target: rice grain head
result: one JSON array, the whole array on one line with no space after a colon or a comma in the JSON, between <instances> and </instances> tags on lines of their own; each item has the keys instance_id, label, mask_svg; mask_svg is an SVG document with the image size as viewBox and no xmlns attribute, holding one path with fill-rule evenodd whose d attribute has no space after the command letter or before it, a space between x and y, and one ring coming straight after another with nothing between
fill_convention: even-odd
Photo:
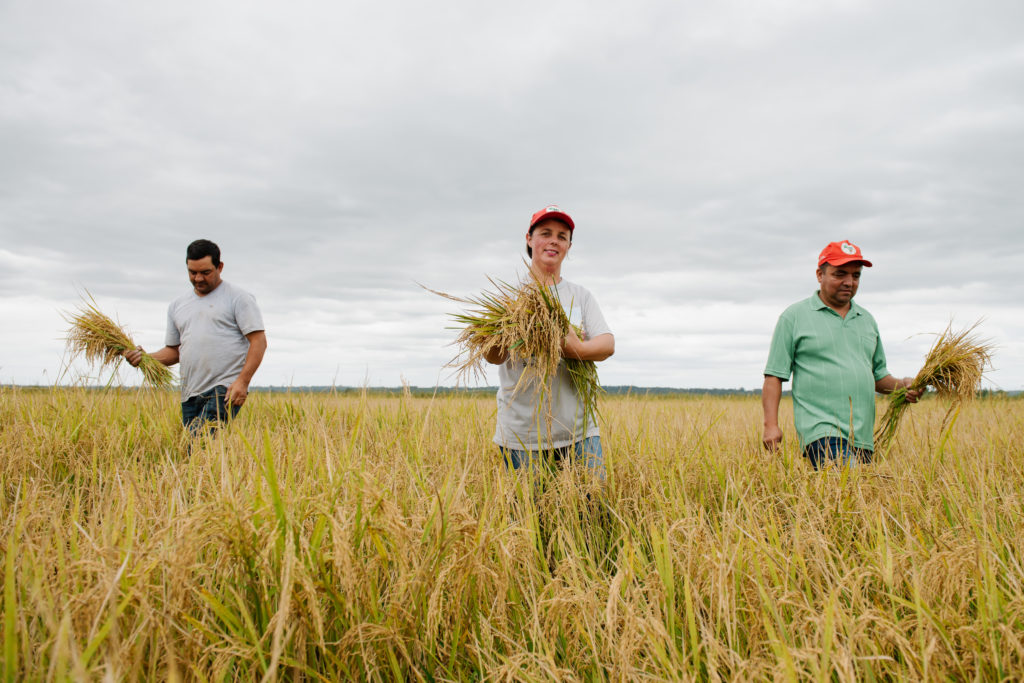
<instances>
[{"instance_id":1,"label":"rice grain head","mask_svg":"<svg viewBox=\"0 0 1024 683\"><path fill-rule=\"evenodd\" d=\"M899 388L892 393L888 407L875 434L876 450L887 449L898 431L900 421L909 404L906 397L908 390L923 390L930 385L940 398L950 401L949 414L960 404L973 398L980 386L986 367L990 367L994 347L989 341L976 338L975 331L980 322L954 333L951 324L940 334L926 356L924 365L915 377L909 389Z\"/></svg>"},{"instance_id":2,"label":"rice grain head","mask_svg":"<svg viewBox=\"0 0 1024 683\"><path fill-rule=\"evenodd\" d=\"M91 296L75 312L63 314L65 318L71 325L67 333L66 341L67 347L72 356L81 356L91 364L97 364L101 367L117 367L123 359L123 352L136 346L128 334L115 322L100 311ZM164 365L144 352L138 368L142 373L144 381L157 388L171 386L174 380L172 372Z\"/></svg>"},{"instance_id":3,"label":"rice grain head","mask_svg":"<svg viewBox=\"0 0 1024 683\"><path fill-rule=\"evenodd\" d=\"M537 387L542 414L550 421L550 381L556 374L559 364L564 361L571 380L584 406L584 420L596 419L598 395L602 392L595 362L562 357L562 341L573 327L564 309L552 290L539 281L531 270L531 279L517 286L489 278L495 289L476 296L458 297L424 287L435 294L467 306L469 310L451 315L461 331L453 343L460 351L449 363L460 380L469 376L485 377L486 355L495 350L506 351L513 362L523 362L526 368L513 391L517 393L527 385ZM581 338L583 331L576 329Z\"/></svg>"}]
</instances>

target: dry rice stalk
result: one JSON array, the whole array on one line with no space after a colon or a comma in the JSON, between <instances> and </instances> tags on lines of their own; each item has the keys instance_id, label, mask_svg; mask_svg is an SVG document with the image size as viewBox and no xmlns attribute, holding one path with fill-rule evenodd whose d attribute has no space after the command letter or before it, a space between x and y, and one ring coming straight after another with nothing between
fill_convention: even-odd
<instances>
[{"instance_id":1,"label":"dry rice stalk","mask_svg":"<svg viewBox=\"0 0 1024 683\"><path fill-rule=\"evenodd\" d=\"M517 286L489 278L496 291L463 298L426 288L430 292L473 308L467 312L452 314L451 318L461 326L461 332L453 343L461 349L449 364L460 378L470 375L483 377L487 354L495 350L507 351L511 360L524 362L526 367L513 391L517 393L525 382L538 384L542 402L559 365L563 361L584 408L584 420L596 418L598 396L602 392L595 362L563 357L561 351L562 341L573 326L554 293L536 278L531 269L531 280Z\"/></svg>"},{"instance_id":2,"label":"dry rice stalk","mask_svg":"<svg viewBox=\"0 0 1024 683\"><path fill-rule=\"evenodd\" d=\"M66 337L67 348L73 356L82 354L89 363L99 363L100 367L112 366L116 367L123 359L123 352L136 346L126 332L116 323L100 311L91 296L79 307L77 312L64 314L65 319L71 324ZM173 384L173 375L167 367L144 352L138 368L142 373L144 381L155 387L165 387Z\"/></svg>"},{"instance_id":3,"label":"dry rice stalk","mask_svg":"<svg viewBox=\"0 0 1024 683\"><path fill-rule=\"evenodd\" d=\"M972 399L979 387L986 366L990 366L993 347L987 340L979 340L973 333L979 322L970 327L954 333L951 324L940 334L926 357L924 365L914 379L908 390L922 390L929 386L933 387L939 397L951 401L950 412L961 403ZM889 405L874 436L877 449L886 449L897 433L900 421L908 405L906 396L908 389L900 387L892 392Z\"/></svg>"}]
</instances>

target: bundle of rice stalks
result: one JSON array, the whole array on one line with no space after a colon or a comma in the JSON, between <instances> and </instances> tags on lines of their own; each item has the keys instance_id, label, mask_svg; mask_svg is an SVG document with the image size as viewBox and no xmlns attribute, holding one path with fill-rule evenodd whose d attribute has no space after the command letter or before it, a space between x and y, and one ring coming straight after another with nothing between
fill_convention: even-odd
<instances>
[{"instance_id":1,"label":"bundle of rice stalks","mask_svg":"<svg viewBox=\"0 0 1024 683\"><path fill-rule=\"evenodd\" d=\"M470 311L452 314L452 319L460 325L461 332L453 343L460 347L460 352L449 364L461 378L471 374L483 378L487 355L493 351L507 351L511 360L524 362L526 368L513 392L518 392L525 382L536 383L541 393L542 402L560 363L564 362L570 378L584 408L584 420L596 419L598 395L602 392L595 362L563 357L561 351L562 341L572 328L582 339L582 330L573 326L554 293L534 276L530 281L517 286L490 279L496 291L464 298L428 289L434 293L470 307Z\"/></svg>"},{"instance_id":2,"label":"bundle of rice stalks","mask_svg":"<svg viewBox=\"0 0 1024 683\"><path fill-rule=\"evenodd\" d=\"M72 356L81 355L90 363L98 363L102 367L112 366L116 368L123 359L122 352L137 347L126 332L116 323L100 311L90 297L75 313L64 313L65 319L71 324L66 337L67 347ZM138 368L142 373L144 381L155 387L167 387L173 383L173 375L168 368L148 354L144 352Z\"/></svg>"},{"instance_id":3,"label":"bundle of rice stalks","mask_svg":"<svg viewBox=\"0 0 1024 683\"><path fill-rule=\"evenodd\" d=\"M958 332L953 332L951 325L938 337L926 357L924 365L908 388L897 388L891 395L889 405L874 436L877 449L887 449L898 430L900 421L908 405L907 394L909 390L921 391L929 386L933 387L939 397L951 401L949 414L962 403L973 398L980 385L986 366L990 366L993 346L985 340L980 340L973 334L977 324Z\"/></svg>"}]
</instances>

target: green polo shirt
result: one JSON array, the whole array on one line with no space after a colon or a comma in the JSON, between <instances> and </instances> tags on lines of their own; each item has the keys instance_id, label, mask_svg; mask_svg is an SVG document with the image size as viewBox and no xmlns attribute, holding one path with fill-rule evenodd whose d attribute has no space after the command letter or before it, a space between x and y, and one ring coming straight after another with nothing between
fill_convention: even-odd
<instances>
[{"instance_id":1,"label":"green polo shirt","mask_svg":"<svg viewBox=\"0 0 1024 683\"><path fill-rule=\"evenodd\" d=\"M876 322L868 312L853 301L845 319L827 306L816 293L809 298L792 305L783 312L776 325L764 374L788 381L791 376L795 426L802 448L821 437L840 436L849 440L852 425L854 447L874 450L873 435L875 416L875 382L889 374Z\"/></svg>"}]
</instances>

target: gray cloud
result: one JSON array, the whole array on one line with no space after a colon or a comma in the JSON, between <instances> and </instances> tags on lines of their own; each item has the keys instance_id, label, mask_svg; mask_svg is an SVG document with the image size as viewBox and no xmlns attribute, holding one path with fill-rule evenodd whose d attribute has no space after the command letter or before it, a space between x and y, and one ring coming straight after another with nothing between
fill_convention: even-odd
<instances>
[{"instance_id":1,"label":"gray cloud","mask_svg":"<svg viewBox=\"0 0 1024 683\"><path fill-rule=\"evenodd\" d=\"M266 313L272 349L256 381L270 383L434 382L453 351L445 315L453 306L416 288L415 281L462 295L487 287L486 275L509 279L522 271L522 238L530 212L554 200L571 210L579 226L565 275L593 289L617 335L619 352L602 367L605 382L686 386L756 386L775 318L785 305L814 291L814 257L830 239L854 239L875 262L858 297L878 317L892 361L910 373L927 346L909 335L986 316L985 328L1001 343L998 385L1024 389L1019 271L1024 147L1024 92L1017 86L1024 63L1024 7L1015 2L777 2L522 3L505 8L469 3L276 4L182 3L169 6L6 3L0 10L0 294L5 319L20 322L18 338L4 331L0 381L35 382L53 378L60 361L59 316L84 287L136 328L149 347L160 344L166 304L186 287L183 246L200 235L222 244L227 278L255 292Z\"/></svg>"}]
</instances>

